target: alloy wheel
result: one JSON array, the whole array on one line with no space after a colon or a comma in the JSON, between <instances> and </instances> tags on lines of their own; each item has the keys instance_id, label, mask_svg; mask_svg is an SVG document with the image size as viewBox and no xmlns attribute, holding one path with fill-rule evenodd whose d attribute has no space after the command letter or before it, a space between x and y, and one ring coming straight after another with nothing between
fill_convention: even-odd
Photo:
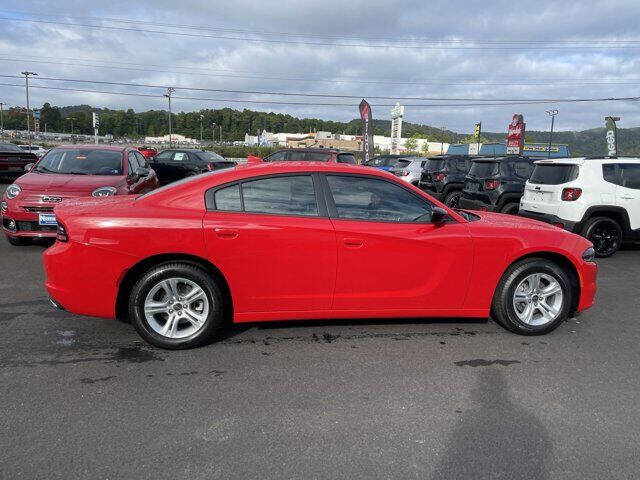
<instances>
[{"instance_id":1,"label":"alloy wheel","mask_svg":"<svg viewBox=\"0 0 640 480\"><path fill-rule=\"evenodd\" d=\"M618 249L621 238L618 229L610 222L603 221L594 225L588 237L588 239L594 244L594 249L599 256L608 256L615 252Z\"/></svg>"},{"instance_id":2,"label":"alloy wheel","mask_svg":"<svg viewBox=\"0 0 640 480\"><path fill-rule=\"evenodd\" d=\"M150 327L157 333L168 338L178 339L187 337L199 331L204 325L209 314L210 302L203 288L193 281L185 278L173 277L159 281L151 288L145 298L143 310L145 318Z\"/></svg>"},{"instance_id":3,"label":"alloy wheel","mask_svg":"<svg viewBox=\"0 0 640 480\"><path fill-rule=\"evenodd\" d=\"M542 326L551 323L557 319L562 309L564 296L562 287L558 280L550 275L542 273L534 273L527 276L518 283L513 295L513 305L516 315L521 322L531 326Z\"/></svg>"}]
</instances>

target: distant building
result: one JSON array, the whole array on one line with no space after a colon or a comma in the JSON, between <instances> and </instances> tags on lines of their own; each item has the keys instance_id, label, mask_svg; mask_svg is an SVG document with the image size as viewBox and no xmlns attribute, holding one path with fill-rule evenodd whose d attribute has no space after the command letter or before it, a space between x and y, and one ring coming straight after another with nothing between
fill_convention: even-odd
<instances>
[{"instance_id":1,"label":"distant building","mask_svg":"<svg viewBox=\"0 0 640 480\"><path fill-rule=\"evenodd\" d=\"M185 135L175 134L175 133L171 135L171 139L173 143L182 144L198 144L198 141L194 139L183 136ZM167 135L155 137L151 137L149 136L145 137L144 143L157 144L170 143L170 137L167 133Z\"/></svg>"},{"instance_id":2,"label":"distant building","mask_svg":"<svg viewBox=\"0 0 640 480\"><path fill-rule=\"evenodd\" d=\"M506 144L497 142L495 143L484 143L480 145L479 155L494 156L506 155ZM525 144L522 151L525 156L547 158L549 150L548 144ZM570 151L568 145L556 144L551 144L551 158L565 158L570 157ZM449 154L469 154L469 144L452 144L445 152Z\"/></svg>"}]
</instances>

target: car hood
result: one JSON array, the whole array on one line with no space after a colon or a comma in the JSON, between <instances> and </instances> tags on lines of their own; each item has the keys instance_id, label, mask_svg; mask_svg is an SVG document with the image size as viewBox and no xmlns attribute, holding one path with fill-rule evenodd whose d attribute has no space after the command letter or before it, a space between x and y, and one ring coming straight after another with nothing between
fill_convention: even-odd
<instances>
[{"instance_id":1,"label":"car hood","mask_svg":"<svg viewBox=\"0 0 640 480\"><path fill-rule=\"evenodd\" d=\"M38 173L30 172L19 178L16 182L25 192L48 193L56 193L61 194L65 193L82 194L89 194L97 188L107 186L120 187L124 182L123 176L103 175L74 175L56 174Z\"/></svg>"},{"instance_id":2,"label":"car hood","mask_svg":"<svg viewBox=\"0 0 640 480\"><path fill-rule=\"evenodd\" d=\"M477 211L472 211L468 212L480 217L480 222L501 228L522 228L544 230L546 231L551 230L558 232L566 232L563 230L550 224L527 218L506 214Z\"/></svg>"}]
</instances>

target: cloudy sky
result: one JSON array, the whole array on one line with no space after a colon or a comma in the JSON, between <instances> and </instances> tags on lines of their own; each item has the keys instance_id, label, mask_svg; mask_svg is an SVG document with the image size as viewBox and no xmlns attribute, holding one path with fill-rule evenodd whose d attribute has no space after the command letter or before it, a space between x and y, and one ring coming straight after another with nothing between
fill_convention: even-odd
<instances>
[{"instance_id":1,"label":"cloudy sky","mask_svg":"<svg viewBox=\"0 0 640 480\"><path fill-rule=\"evenodd\" d=\"M173 109L186 111L227 106L288 113L298 116L343 120L357 118L358 97L370 98L375 118L389 118L389 105L399 99L405 104L405 120L469 133L474 123L481 120L485 131L504 131L513 113L523 113L529 129L548 129L547 109L558 108L557 129L564 130L600 127L605 115L621 115L620 127L640 126L640 105L638 101L468 106L474 99L491 100L579 99L640 96L640 0L563 1L552 0L471 2L445 0L388 2L376 0L272 1L119 0L84 2L67 0L6 2L0 8L0 63L3 75L15 75L27 69L42 77L176 87ZM140 110L167 108L162 88L57 81L33 78L30 101L36 108L46 101L57 105L90 104L94 106ZM22 79L1 77L0 101L13 105L24 105L24 88ZM237 91L346 96L341 97L262 95ZM463 102L427 100L431 98L462 98ZM36 86L93 91L52 90ZM249 102L290 102L285 104Z\"/></svg>"}]
</instances>

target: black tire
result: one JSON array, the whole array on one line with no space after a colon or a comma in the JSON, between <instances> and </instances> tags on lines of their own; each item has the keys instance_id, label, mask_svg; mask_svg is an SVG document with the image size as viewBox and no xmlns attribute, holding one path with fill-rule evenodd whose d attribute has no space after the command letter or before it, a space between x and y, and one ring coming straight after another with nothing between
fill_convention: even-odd
<instances>
[{"instance_id":1,"label":"black tire","mask_svg":"<svg viewBox=\"0 0 640 480\"><path fill-rule=\"evenodd\" d=\"M462 192L460 191L452 191L447 194L444 200L444 204L449 207L452 208L458 208L459 206L459 201L462 196Z\"/></svg>"},{"instance_id":2,"label":"black tire","mask_svg":"<svg viewBox=\"0 0 640 480\"><path fill-rule=\"evenodd\" d=\"M569 317L574 301L575 292L569 274L557 264L549 260L538 258L529 258L517 262L509 267L502 277L496 289L493 300L491 310L493 319L503 327L515 333L523 335L541 335L550 332L556 328ZM554 320L542 325L532 325L522 322L516 313L513 300L516 288L525 278L535 273L546 274L556 280L562 289L562 299L558 314Z\"/></svg>"},{"instance_id":3,"label":"black tire","mask_svg":"<svg viewBox=\"0 0 640 480\"><path fill-rule=\"evenodd\" d=\"M27 245L31 243L31 239L27 238L17 237L6 236L7 241L12 245L15 246L23 246Z\"/></svg>"},{"instance_id":4,"label":"black tire","mask_svg":"<svg viewBox=\"0 0 640 480\"><path fill-rule=\"evenodd\" d=\"M519 204L515 202L511 202L506 204L500 209L500 213L512 215L517 215L519 211Z\"/></svg>"},{"instance_id":5,"label":"black tire","mask_svg":"<svg viewBox=\"0 0 640 480\"><path fill-rule=\"evenodd\" d=\"M599 216L591 218L587 221L581 231L581 235L593 243L596 256L602 258L608 257L614 254L621 247L623 236L623 231L618 222L611 218Z\"/></svg>"},{"instance_id":6,"label":"black tire","mask_svg":"<svg viewBox=\"0 0 640 480\"><path fill-rule=\"evenodd\" d=\"M211 341L215 333L223 323L225 303L223 293L217 281L202 268L188 263L166 263L158 266L148 271L135 283L129 298L129 317L140 336L148 342L158 347L168 349L185 349L200 346ZM161 281L172 277L177 278L183 278L193 282L203 290L211 307L202 327L193 334L180 338L170 338L155 331L146 318L144 312L144 303L148 293Z\"/></svg>"}]
</instances>

